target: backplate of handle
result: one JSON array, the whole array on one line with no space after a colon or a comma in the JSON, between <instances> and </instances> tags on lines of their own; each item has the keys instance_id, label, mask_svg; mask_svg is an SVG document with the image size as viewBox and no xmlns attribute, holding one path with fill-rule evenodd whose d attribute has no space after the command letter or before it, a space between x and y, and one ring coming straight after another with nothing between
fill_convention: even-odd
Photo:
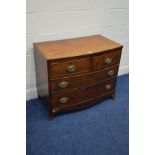
<instances>
[{"instance_id":1,"label":"backplate of handle","mask_svg":"<svg viewBox=\"0 0 155 155\"><path fill-rule=\"evenodd\" d=\"M76 70L76 66L74 65L70 65L68 66L67 67L67 71L71 73L71 72L75 72Z\"/></svg>"},{"instance_id":2,"label":"backplate of handle","mask_svg":"<svg viewBox=\"0 0 155 155\"><path fill-rule=\"evenodd\" d=\"M107 72L108 77L109 76L113 76L114 74L114 70L111 70Z\"/></svg>"},{"instance_id":3,"label":"backplate of handle","mask_svg":"<svg viewBox=\"0 0 155 155\"><path fill-rule=\"evenodd\" d=\"M108 64L112 63L112 58L108 57L109 58L106 58L104 62L107 64Z\"/></svg>"},{"instance_id":4,"label":"backplate of handle","mask_svg":"<svg viewBox=\"0 0 155 155\"><path fill-rule=\"evenodd\" d=\"M60 99L59 102L62 103L67 103L69 99L68 97L64 97Z\"/></svg>"},{"instance_id":5,"label":"backplate of handle","mask_svg":"<svg viewBox=\"0 0 155 155\"><path fill-rule=\"evenodd\" d=\"M59 85L60 88L66 88L69 84L69 82L67 82L63 81L65 82L60 82Z\"/></svg>"},{"instance_id":6,"label":"backplate of handle","mask_svg":"<svg viewBox=\"0 0 155 155\"><path fill-rule=\"evenodd\" d=\"M112 88L111 84L107 84L105 87L105 89L110 90Z\"/></svg>"}]
</instances>

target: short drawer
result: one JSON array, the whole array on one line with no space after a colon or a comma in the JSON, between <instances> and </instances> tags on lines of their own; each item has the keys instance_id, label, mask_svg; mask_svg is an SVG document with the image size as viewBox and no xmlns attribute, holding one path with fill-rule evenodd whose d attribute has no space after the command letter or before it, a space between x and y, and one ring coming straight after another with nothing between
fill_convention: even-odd
<instances>
[{"instance_id":1,"label":"short drawer","mask_svg":"<svg viewBox=\"0 0 155 155\"><path fill-rule=\"evenodd\" d=\"M100 56L94 57L93 59L92 66L92 70L97 70L101 69L114 65L119 64L121 55L121 50L113 50L115 51L111 51L107 53Z\"/></svg>"},{"instance_id":2,"label":"short drawer","mask_svg":"<svg viewBox=\"0 0 155 155\"><path fill-rule=\"evenodd\" d=\"M97 97L101 96L105 94L113 91L115 87L115 79L112 79L107 81L101 82L100 83L93 85L88 86L90 87L81 88L83 89L78 89L71 91L66 91L62 93L53 93L52 96L52 106L55 108L64 107L68 105L74 105L94 98Z\"/></svg>"},{"instance_id":3,"label":"short drawer","mask_svg":"<svg viewBox=\"0 0 155 155\"><path fill-rule=\"evenodd\" d=\"M68 76L80 73L85 73L89 72L91 67L90 62L90 60L88 59L81 59L79 60L70 61L55 63L49 63L48 67L49 73L51 77L67 76Z\"/></svg>"},{"instance_id":4,"label":"short drawer","mask_svg":"<svg viewBox=\"0 0 155 155\"><path fill-rule=\"evenodd\" d=\"M113 78L117 76L119 66L117 64L116 66L105 68L107 69L97 71L90 73L73 76L60 78L55 79L51 78L50 84L50 88L51 92L54 92L66 90L78 88L86 86L93 84L110 79L111 78Z\"/></svg>"}]
</instances>

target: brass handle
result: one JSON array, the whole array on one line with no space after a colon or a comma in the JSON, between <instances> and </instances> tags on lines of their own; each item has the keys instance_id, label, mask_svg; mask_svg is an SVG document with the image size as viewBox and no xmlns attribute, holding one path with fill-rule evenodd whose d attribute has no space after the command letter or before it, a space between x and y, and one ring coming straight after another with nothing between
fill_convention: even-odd
<instances>
[{"instance_id":1,"label":"brass handle","mask_svg":"<svg viewBox=\"0 0 155 155\"><path fill-rule=\"evenodd\" d=\"M65 88L70 84L67 82L61 82L60 84L59 82L59 87L61 88Z\"/></svg>"},{"instance_id":2,"label":"brass handle","mask_svg":"<svg viewBox=\"0 0 155 155\"><path fill-rule=\"evenodd\" d=\"M107 75L109 76L113 76L114 74L114 70L109 70L111 71L108 71Z\"/></svg>"},{"instance_id":3,"label":"brass handle","mask_svg":"<svg viewBox=\"0 0 155 155\"><path fill-rule=\"evenodd\" d=\"M62 103L66 103L69 99L70 98L64 97L60 99L59 102Z\"/></svg>"},{"instance_id":4,"label":"brass handle","mask_svg":"<svg viewBox=\"0 0 155 155\"><path fill-rule=\"evenodd\" d=\"M104 87L108 90L112 89L111 88L111 85L109 84Z\"/></svg>"},{"instance_id":5,"label":"brass handle","mask_svg":"<svg viewBox=\"0 0 155 155\"><path fill-rule=\"evenodd\" d=\"M76 70L76 66L74 65L69 65L71 66L67 66L67 71L70 72L74 72Z\"/></svg>"},{"instance_id":6,"label":"brass handle","mask_svg":"<svg viewBox=\"0 0 155 155\"><path fill-rule=\"evenodd\" d=\"M106 58L104 62L107 64L110 64L112 62L112 58Z\"/></svg>"}]
</instances>

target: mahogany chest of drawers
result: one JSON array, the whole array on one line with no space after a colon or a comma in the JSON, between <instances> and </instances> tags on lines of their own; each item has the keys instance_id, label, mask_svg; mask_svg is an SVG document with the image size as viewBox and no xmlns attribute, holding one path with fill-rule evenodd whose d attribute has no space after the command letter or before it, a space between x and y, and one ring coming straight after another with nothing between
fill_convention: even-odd
<instances>
[{"instance_id":1,"label":"mahogany chest of drawers","mask_svg":"<svg viewBox=\"0 0 155 155\"><path fill-rule=\"evenodd\" d=\"M52 118L55 113L85 108L96 103L101 100L110 97L114 98L116 82L117 75L120 61L121 53L123 46L115 42L100 35L96 35L92 36L89 36L77 38L53 41L34 43L34 50L36 70L37 88L39 97L48 105L49 113L49 118Z\"/></svg>"}]
</instances>

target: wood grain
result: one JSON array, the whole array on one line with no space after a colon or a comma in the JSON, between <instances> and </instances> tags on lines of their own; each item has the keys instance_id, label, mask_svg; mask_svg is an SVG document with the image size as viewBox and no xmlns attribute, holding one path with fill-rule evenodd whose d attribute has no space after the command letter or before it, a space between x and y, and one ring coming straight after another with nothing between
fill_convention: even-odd
<instances>
[{"instance_id":1,"label":"wood grain","mask_svg":"<svg viewBox=\"0 0 155 155\"><path fill-rule=\"evenodd\" d=\"M67 76L71 76L73 74L85 73L89 72L91 68L90 69L91 65L90 67L90 61L87 57L87 59L82 59L74 61L67 61L59 63L50 63L48 69L49 67L49 75L52 77ZM75 71L70 73L70 72L67 71L67 67L71 65L74 65L76 67Z\"/></svg>"},{"instance_id":2,"label":"wood grain","mask_svg":"<svg viewBox=\"0 0 155 155\"><path fill-rule=\"evenodd\" d=\"M92 36L89 36L77 38L53 41L34 43L36 74L38 94L39 96L47 106L49 112L48 117L51 118L57 113L65 111L76 110L86 108L97 103L97 102L102 100L108 97L112 97L114 99L118 72L121 55L121 53L123 46L107 38L100 35L96 35ZM67 68L72 64L76 68L74 72L68 72ZM62 88L59 84L63 82L67 82L68 83L66 88ZM60 103L60 99L65 98L65 97L69 99L64 103ZM108 65L105 61L108 57L112 60ZM109 71L114 73L109 77ZM111 85L111 89L107 89L109 86L106 85Z\"/></svg>"},{"instance_id":3,"label":"wood grain","mask_svg":"<svg viewBox=\"0 0 155 155\"><path fill-rule=\"evenodd\" d=\"M46 60L37 50L36 48L34 51L35 65L36 71L36 75L37 79L36 77L37 87L38 95L41 97L47 96L49 94L48 83L48 77L47 62Z\"/></svg>"},{"instance_id":4,"label":"wood grain","mask_svg":"<svg viewBox=\"0 0 155 155\"><path fill-rule=\"evenodd\" d=\"M96 84L88 86L84 88L74 90L70 91L67 91L59 93L53 93L52 96L52 104L53 108L62 107L69 106L67 105L77 104L81 102L84 102L97 96L100 96L107 93L112 91L114 89L115 83L115 79L110 79L112 80L103 81L105 82L100 82ZM65 103L60 103L59 99L66 97L68 98L68 101ZM107 85L111 84L109 85L111 85L111 89L108 90L104 87Z\"/></svg>"},{"instance_id":5,"label":"wood grain","mask_svg":"<svg viewBox=\"0 0 155 155\"><path fill-rule=\"evenodd\" d=\"M92 64L93 68L92 66L92 70L97 70L105 68L111 66L118 64L119 64L121 55L121 51L120 49L118 50L114 50L107 53L103 55L95 57L93 57ZM109 64L106 64L105 62L106 58L111 58L112 60L113 61Z\"/></svg>"},{"instance_id":6,"label":"wood grain","mask_svg":"<svg viewBox=\"0 0 155 155\"><path fill-rule=\"evenodd\" d=\"M88 55L106 51L113 49L123 48L121 47L123 46L107 38L100 35L95 35L93 36L89 36L77 38L67 39L63 40L51 41L36 43L34 43L35 49L36 47L44 57L48 60L60 59L64 58L80 56Z\"/></svg>"},{"instance_id":7,"label":"wood grain","mask_svg":"<svg viewBox=\"0 0 155 155\"><path fill-rule=\"evenodd\" d=\"M73 111L80 110L86 108L87 108L96 104L102 103L100 102L108 98L112 98L114 93L113 91L111 92L109 92L105 94L100 95L102 96L97 96L88 100L84 102L81 102L77 104L72 104L67 106L61 107L59 107L51 109L51 113L59 113L69 111Z\"/></svg>"},{"instance_id":8,"label":"wood grain","mask_svg":"<svg viewBox=\"0 0 155 155\"><path fill-rule=\"evenodd\" d=\"M88 85L96 83L99 81L104 81L105 79L108 80L108 79L116 77L118 72L118 68L119 66L117 65L115 66L109 67L103 70L101 70L93 72L87 73L88 74L73 75L69 77L65 77L57 78L55 79L51 78L50 87L50 91L53 92L68 90L74 89L76 88L88 86ZM62 82L68 82L68 86L66 88L62 88L58 85ZM113 71L114 72L112 76L109 76L108 73L109 71Z\"/></svg>"}]
</instances>

